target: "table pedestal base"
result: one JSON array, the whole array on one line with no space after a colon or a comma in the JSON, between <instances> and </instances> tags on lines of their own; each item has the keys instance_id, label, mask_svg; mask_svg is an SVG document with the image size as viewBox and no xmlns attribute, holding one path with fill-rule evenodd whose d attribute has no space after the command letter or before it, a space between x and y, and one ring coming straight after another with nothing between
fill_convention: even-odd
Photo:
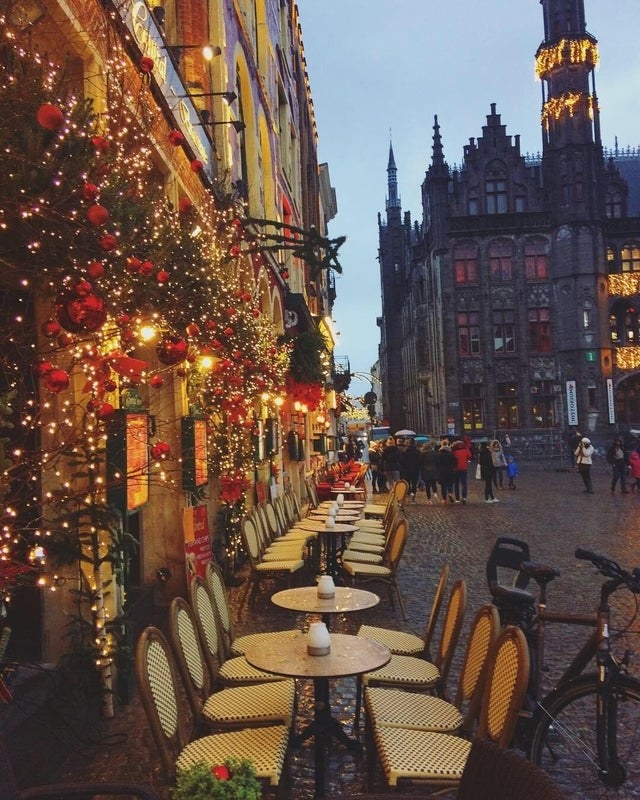
<instances>
[{"instance_id":1,"label":"table pedestal base","mask_svg":"<svg viewBox=\"0 0 640 800\"><path fill-rule=\"evenodd\" d=\"M352 737L348 736L340 722L331 715L329 696L329 682L328 678L319 677L314 679L314 720L294 738L292 744L296 746L313 736L315 740L315 799L320 800L325 797L325 790L326 752L333 737L349 749L358 752L362 750L360 742Z\"/></svg>"}]
</instances>

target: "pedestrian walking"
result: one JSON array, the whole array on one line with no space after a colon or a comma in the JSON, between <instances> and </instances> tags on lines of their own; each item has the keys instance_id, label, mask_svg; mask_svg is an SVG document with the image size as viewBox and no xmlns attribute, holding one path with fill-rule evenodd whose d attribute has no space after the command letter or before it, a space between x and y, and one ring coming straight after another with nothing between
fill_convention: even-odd
<instances>
[{"instance_id":1,"label":"pedestrian walking","mask_svg":"<svg viewBox=\"0 0 640 800\"><path fill-rule=\"evenodd\" d=\"M591 472L592 460L595 450L588 437L583 437L575 452L577 468L585 486L584 492L590 494L594 494L592 483Z\"/></svg>"},{"instance_id":2,"label":"pedestrian walking","mask_svg":"<svg viewBox=\"0 0 640 800\"><path fill-rule=\"evenodd\" d=\"M630 453L629 460L629 473L631 480L631 492L636 494L636 490L640 495L640 453L636 448Z\"/></svg>"},{"instance_id":3,"label":"pedestrian walking","mask_svg":"<svg viewBox=\"0 0 640 800\"><path fill-rule=\"evenodd\" d=\"M493 482L494 480L494 487L502 489L504 488L504 476L507 462L505 456L501 443L496 438L491 442L490 449L493 461L494 471Z\"/></svg>"},{"instance_id":4,"label":"pedestrian walking","mask_svg":"<svg viewBox=\"0 0 640 800\"><path fill-rule=\"evenodd\" d=\"M615 489L619 480L621 494L627 494L626 482L627 462L622 438L616 437L607 451L606 456L607 461L612 467L611 493L615 495Z\"/></svg>"},{"instance_id":5,"label":"pedestrian walking","mask_svg":"<svg viewBox=\"0 0 640 800\"><path fill-rule=\"evenodd\" d=\"M399 457L401 478L407 481L409 485L409 490L410 502L415 503L420 462L420 453L413 438L405 439L406 447L400 453Z\"/></svg>"},{"instance_id":6,"label":"pedestrian walking","mask_svg":"<svg viewBox=\"0 0 640 800\"><path fill-rule=\"evenodd\" d=\"M420 476L421 480L424 484L428 503L438 502L438 475L437 454L431 443L426 443L421 447L420 454Z\"/></svg>"},{"instance_id":7,"label":"pedestrian walking","mask_svg":"<svg viewBox=\"0 0 640 800\"><path fill-rule=\"evenodd\" d=\"M450 503L455 503L454 493L453 495L456 469L456 461L454 456L448 439L444 439L441 443L440 447L437 453L438 482L441 488L441 502L444 506L448 499Z\"/></svg>"},{"instance_id":8,"label":"pedestrian walking","mask_svg":"<svg viewBox=\"0 0 640 800\"><path fill-rule=\"evenodd\" d=\"M495 497L493 492L495 467L491 448L488 442L482 442L478 460L480 465L481 477L484 481L484 495L486 503L493 503L500 502Z\"/></svg>"},{"instance_id":9,"label":"pedestrian walking","mask_svg":"<svg viewBox=\"0 0 640 800\"><path fill-rule=\"evenodd\" d=\"M372 493L382 493L386 492L386 481L384 473L382 469L382 457L379 445L373 441L369 448L369 459L372 483Z\"/></svg>"},{"instance_id":10,"label":"pedestrian walking","mask_svg":"<svg viewBox=\"0 0 640 800\"><path fill-rule=\"evenodd\" d=\"M519 466L514 457L510 455L507 458L507 463L506 472L508 479L508 485L509 489L514 490L516 489L516 479L519 475Z\"/></svg>"},{"instance_id":11,"label":"pedestrian walking","mask_svg":"<svg viewBox=\"0 0 640 800\"><path fill-rule=\"evenodd\" d=\"M386 479L389 491L392 491L395 484L400 478L400 465L399 460L400 452L393 437L388 437L382 453L382 466Z\"/></svg>"},{"instance_id":12,"label":"pedestrian walking","mask_svg":"<svg viewBox=\"0 0 640 800\"><path fill-rule=\"evenodd\" d=\"M454 484L455 496L455 500L466 505L468 493L468 467L472 454L463 440L455 440L452 445L452 450L456 463L455 479Z\"/></svg>"}]
</instances>

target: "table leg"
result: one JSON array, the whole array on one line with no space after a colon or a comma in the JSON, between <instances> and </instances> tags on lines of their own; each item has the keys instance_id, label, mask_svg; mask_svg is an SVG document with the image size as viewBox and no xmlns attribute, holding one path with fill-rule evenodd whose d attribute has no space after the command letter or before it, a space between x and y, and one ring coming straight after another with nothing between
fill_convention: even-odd
<instances>
[{"instance_id":1,"label":"table leg","mask_svg":"<svg viewBox=\"0 0 640 800\"><path fill-rule=\"evenodd\" d=\"M361 745L357 740L348 736L339 721L334 718L331 714L329 691L329 679L325 677L316 677L314 681L314 719L294 740L293 744L297 745L309 738L314 736L315 780L315 800L321 800L325 795L326 771L326 755L331 739L334 738L350 749L360 751Z\"/></svg>"}]
</instances>

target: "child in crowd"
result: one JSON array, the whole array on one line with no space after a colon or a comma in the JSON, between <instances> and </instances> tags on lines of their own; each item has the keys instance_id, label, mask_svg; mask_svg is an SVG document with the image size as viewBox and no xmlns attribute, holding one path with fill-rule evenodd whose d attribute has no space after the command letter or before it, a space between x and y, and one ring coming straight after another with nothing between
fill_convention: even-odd
<instances>
[{"instance_id":1,"label":"child in crowd","mask_svg":"<svg viewBox=\"0 0 640 800\"><path fill-rule=\"evenodd\" d=\"M506 469L508 480L508 485L509 489L514 490L516 489L515 479L519 474L519 470L518 465L513 456L509 455L507 459L507 464Z\"/></svg>"}]
</instances>

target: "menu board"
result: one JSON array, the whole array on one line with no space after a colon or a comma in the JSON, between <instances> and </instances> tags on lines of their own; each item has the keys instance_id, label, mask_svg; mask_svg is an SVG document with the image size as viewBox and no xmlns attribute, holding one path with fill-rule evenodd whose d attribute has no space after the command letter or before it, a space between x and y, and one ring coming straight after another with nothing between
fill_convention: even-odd
<instances>
[{"instance_id":1,"label":"menu board","mask_svg":"<svg viewBox=\"0 0 640 800\"><path fill-rule=\"evenodd\" d=\"M118 409L109 421L107 440L107 497L109 502L125 513L131 513L147 503L149 498L149 418L146 412L135 412Z\"/></svg>"},{"instance_id":2,"label":"menu board","mask_svg":"<svg viewBox=\"0 0 640 800\"><path fill-rule=\"evenodd\" d=\"M182 419L182 448L183 470L183 488L191 491L208 483L207 423L205 419L188 416Z\"/></svg>"}]
</instances>

